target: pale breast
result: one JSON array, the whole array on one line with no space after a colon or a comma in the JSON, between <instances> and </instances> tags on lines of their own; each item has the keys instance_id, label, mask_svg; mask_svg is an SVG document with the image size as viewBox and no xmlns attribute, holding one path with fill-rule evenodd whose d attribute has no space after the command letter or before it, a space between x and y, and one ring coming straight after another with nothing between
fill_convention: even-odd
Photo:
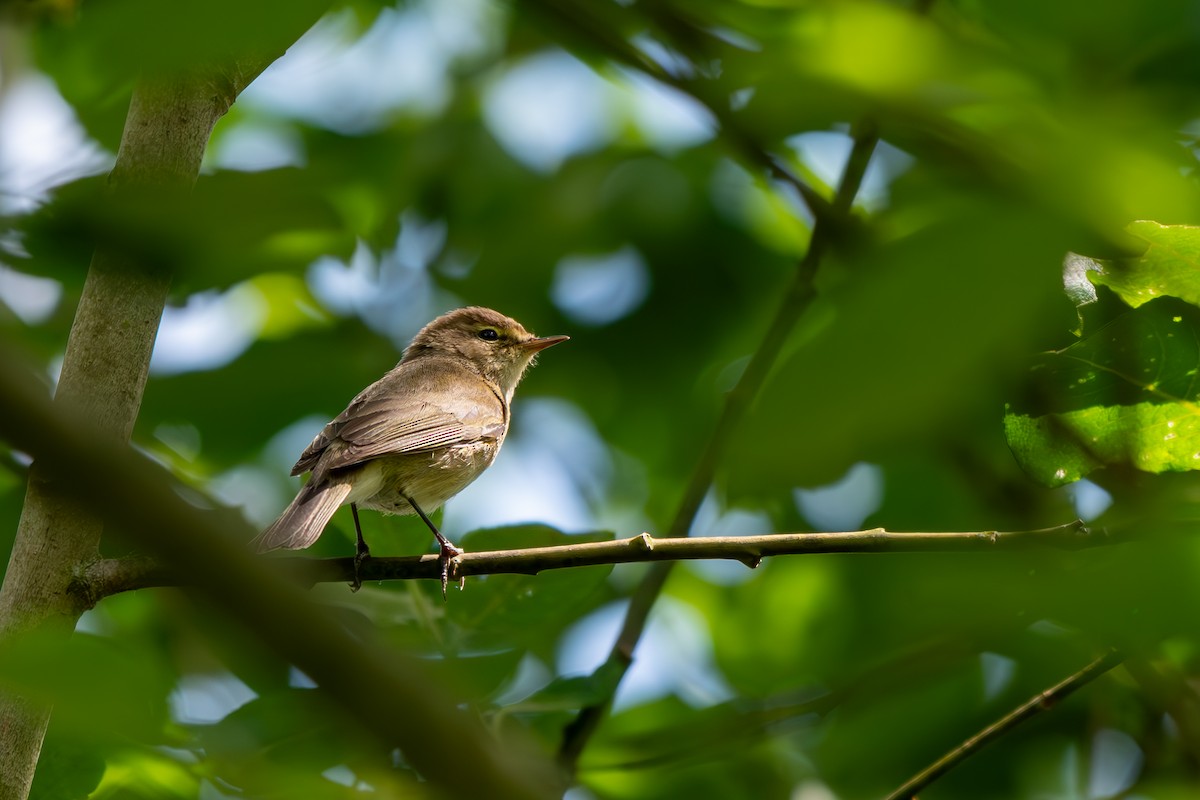
<instances>
[{"instance_id":1,"label":"pale breast","mask_svg":"<svg viewBox=\"0 0 1200 800\"><path fill-rule=\"evenodd\" d=\"M482 473L494 460L499 448L499 441L483 441L451 446L428 452L378 458L364 464L361 473L356 477L354 490L345 502L354 502L363 507L394 514L414 514L405 497L411 497L428 515L463 489Z\"/></svg>"}]
</instances>

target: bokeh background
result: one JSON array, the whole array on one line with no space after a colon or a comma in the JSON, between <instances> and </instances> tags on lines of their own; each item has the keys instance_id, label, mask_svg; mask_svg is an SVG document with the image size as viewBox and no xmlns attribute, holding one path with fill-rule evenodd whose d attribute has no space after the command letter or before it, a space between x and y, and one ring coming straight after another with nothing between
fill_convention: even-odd
<instances>
[{"instance_id":1,"label":"bokeh background","mask_svg":"<svg viewBox=\"0 0 1200 800\"><path fill-rule=\"evenodd\" d=\"M1197 492L1190 472L1151 475L1115 466L1053 490L1026 476L1008 449L1005 407L1036 403L1030 377L1035 354L1075 343L1083 320L1062 283L1068 253L1115 260L1139 249L1130 222L1195 223L1200 205L1195 178L1200 8L1196 3L872 2L495 2L488 0L267 4L252 12L228 2L166 12L147 0L101 0L35 6L7 20L0 39L0 210L6 218L0 279L0 328L54 381L92 248L99 237L138 243L175 271L134 442L185 481L262 528L299 488L287 471L316 430L387 369L424 322L456 305L488 305L570 343L546 353L518 390L512 432L495 467L447 505L440 527L470 550L666 530L730 390L760 342L808 245L814 218L792 183L762 165L766 156L830 198L862 124L881 133L848 225L819 265L817 298L790 335L766 386L737 430L690 532L695 535L831 530L1026 530L1075 519L1134 522L1147 539L1084 551L778 557L751 571L736 563L693 563L675 569L607 720L583 756L571 798L786 797L807 800L880 796L994 718L1116 645L1137 658L950 773L921 797L1187 797L1198 785L1196 544L1150 537L1161 521L1188 518ZM9 672L59 700L35 790L39 797L356 797L380 792L376 774L407 769L398 753L375 761L328 732L306 677L259 655L171 589L112 596L82 618L76 644L95 666L30 654ZM315 595L361 628L425 657L497 731L520 725L553 751L573 711L597 698L598 677L643 566L473 580L443 604L434 585L319 586ZM99 200L138 70L171 67L238 45L283 52L216 127L187 215L111 215ZM363 517L375 554L423 553L428 533L416 520ZM0 476L0 540L10 544L23 494L23 454L8 452ZM350 514L341 511L313 555L352 553Z\"/></svg>"}]
</instances>

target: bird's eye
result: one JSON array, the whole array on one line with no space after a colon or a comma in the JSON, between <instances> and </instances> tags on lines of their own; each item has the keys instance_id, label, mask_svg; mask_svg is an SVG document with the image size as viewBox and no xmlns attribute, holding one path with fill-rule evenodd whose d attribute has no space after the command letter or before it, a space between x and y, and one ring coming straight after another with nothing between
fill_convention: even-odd
<instances>
[{"instance_id":1,"label":"bird's eye","mask_svg":"<svg viewBox=\"0 0 1200 800\"><path fill-rule=\"evenodd\" d=\"M486 341L497 341L499 338L499 334L495 329L489 328L484 328L477 333L478 337Z\"/></svg>"}]
</instances>

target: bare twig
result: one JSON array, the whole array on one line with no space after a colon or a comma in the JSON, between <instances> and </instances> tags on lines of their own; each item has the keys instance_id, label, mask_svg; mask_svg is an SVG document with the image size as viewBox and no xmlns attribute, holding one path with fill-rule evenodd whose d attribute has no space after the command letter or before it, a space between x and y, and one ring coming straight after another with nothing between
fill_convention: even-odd
<instances>
[{"instance_id":1,"label":"bare twig","mask_svg":"<svg viewBox=\"0 0 1200 800\"><path fill-rule=\"evenodd\" d=\"M1056 685L1036 695L1026 702L957 746L888 795L884 800L909 800L942 775L992 741L1008 732L1021 723L1041 712L1053 707L1069 695L1122 663L1125 656L1116 650L1111 650Z\"/></svg>"},{"instance_id":2,"label":"bare twig","mask_svg":"<svg viewBox=\"0 0 1200 800\"><path fill-rule=\"evenodd\" d=\"M655 538L647 534L618 540L496 551L467 552L456 558L455 575L523 574L532 575L549 570L598 565L689 560L736 560L754 569L765 557L808 554L908 552L984 552L1044 547L1076 549L1110 544L1117 540L1107 529L1091 529L1078 520L1058 526L1026 531L894 532L878 529L850 532L768 534L764 535L681 538ZM150 558L135 558L98 560L82 573L76 590L86 592L93 603L111 594L158 586L177 586L189 580ZM372 557L361 564L358 574L365 581L428 579L441 580L437 555L404 557ZM281 571L307 586L322 582L348 582L354 578L354 558L287 557L270 559Z\"/></svg>"}]
</instances>

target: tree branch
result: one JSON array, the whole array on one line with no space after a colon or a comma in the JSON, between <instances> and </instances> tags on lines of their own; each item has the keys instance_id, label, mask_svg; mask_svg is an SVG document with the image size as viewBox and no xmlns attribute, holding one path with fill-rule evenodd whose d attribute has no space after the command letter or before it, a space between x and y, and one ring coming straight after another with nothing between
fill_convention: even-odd
<instances>
[{"instance_id":1,"label":"tree branch","mask_svg":"<svg viewBox=\"0 0 1200 800\"><path fill-rule=\"evenodd\" d=\"M890 696L896 689L946 666L978 657L982 645L970 633L922 643L879 662L859 667L855 675L840 675L832 684L802 688L757 698L742 696L700 710L683 721L662 727L629 731L606 743L609 760L588 759L581 768L587 772L622 771L708 762L729 757L733 748L751 749L778 731L780 726L809 715L824 716L849 703L870 704Z\"/></svg>"},{"instance_id":2,"label":"tree branch","mask_svg":"<svg viewBox=\"0 0 1200 800\"><path fill-rule=\"evenodd\" d=\"M1111 544L1119 540L1109 529L1092 529L1079 520L1043 529L1016 531L926 532L892 532L879 528L855 532L785 533L763 535L680 538L656 538L647 533L619 540L496 551L467 552L455 559L455 575L463 576L498 574L536 574L549 570L598 565L693 560L735 560L755 569L765 557L807 554L929 552L975 552L1008 551L1045 547L1072 550ZM99 560L82 572L77 589L93 603L108 595L145 588L184 585L188 580L153 559L137 557ZM272 565L304 586L325 582L350 582L354 576L354 558L283 557L267 559ZM363 562L358 573L364 581L441 579L437 555L402 557L372 557Z\"/></svg>"},{"instance_id":3,"label":"tree branch","mask_svg":"<svg viewBox=\"0 0 1200 800\"><path fill-rule=\"evenodd\" d=\"M739 122L729 107L729 98L714 95L701 79L690 79L670 72L612 29L589 3L570 0L525 0L525 5L533 7L541 17L567 33L568 37L585 41L598 48L615 63L640 71L662 84L678 90L696 100L712 114L717 123L716 133L742 158L768 174L792 186L800 196L816 220L823 220L828 224L839 218L838 228L844 223L835 212L834 205L817 190L803 180L781 159L776 156ZM637 9L621 9L625 14Z\"/></svg>"},{"instance_id":4,"label":"tree branch","mask_svg":"<svg viewBox=\"0 0 1200 800\"><path fill-rule=\"evenodd\" d=\"M807 252L799 265L772 322L738 382L727 396L724 407L702 455L695 467L668 534L672 538L686 537L702 502L712 483L718 463L734 431L761 388L798 319L816 298L815 277L820 261L842 223L849 218L849 213L879 137L874 124L859 124L855 133L853 146L834 200L831 217L818 217ZM672 563L660 563L651 568L633 594L621 631L610 653L607 666L618 669L622 676L629 666L650 614L670 574ZM607 709L607 703L585 707L565 730L559 752L560 766L569 774L573 774L579 757Z\"/></svg>"},{"instance_id":5,"label":"tree branch","mask_svg":"<svg viewBox=\"0 0 1200 800\"><path fill-rule=\"evenodd\" d=\"M1125 657L1119 651L1111 650L1056 685L1040 693L947 753L887 796L884 800L915 800L916 794L959 763L975 753L984 746L1039 713L1055 706L1069 695L1122 663Z\"/></svg>"}]
</instances>

